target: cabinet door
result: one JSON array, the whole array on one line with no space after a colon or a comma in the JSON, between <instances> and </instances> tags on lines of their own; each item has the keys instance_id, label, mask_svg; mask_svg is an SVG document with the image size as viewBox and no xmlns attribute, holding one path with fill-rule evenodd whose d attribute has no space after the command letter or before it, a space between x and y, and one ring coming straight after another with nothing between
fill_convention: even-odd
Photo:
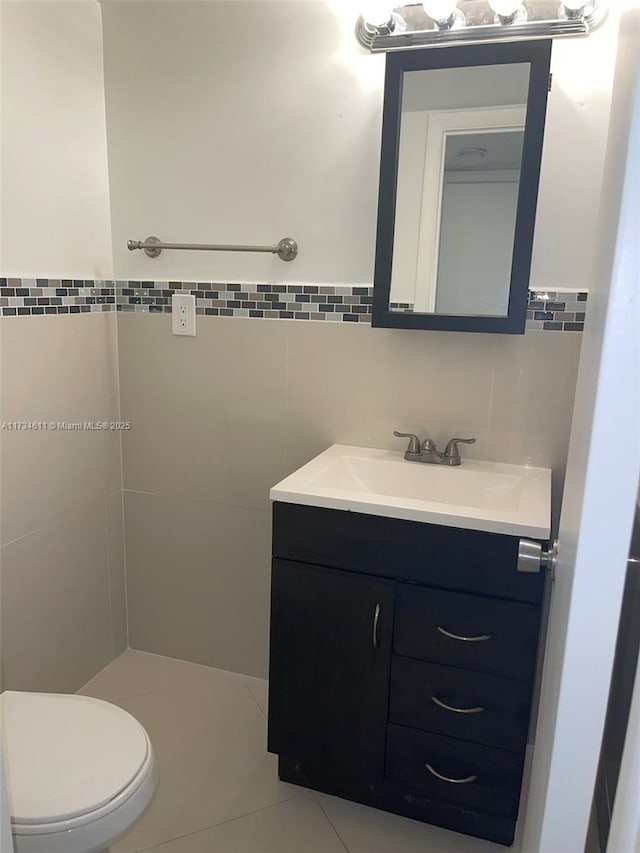
<instances>
[{"instance_id":1,"label":"cabinet door","mask_svg":"<svg viewBox=\"0 0 640 853\"><path fill-rule=\"evenodd\" d=\"M383 778L390 668L394 584L389 581L292 562L274 559L272 571L269 722L268 749L294 761L341 778L377 783Z\"/></svg>"}]
</instances>

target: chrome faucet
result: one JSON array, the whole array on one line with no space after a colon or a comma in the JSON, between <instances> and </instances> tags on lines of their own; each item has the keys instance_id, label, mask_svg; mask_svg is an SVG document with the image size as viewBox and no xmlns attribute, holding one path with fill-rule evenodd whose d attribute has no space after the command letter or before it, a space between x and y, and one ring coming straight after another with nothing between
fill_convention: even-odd
<instances>
[{"instance_id":1,"label":"chrome faucet","mask_svg":"<svg viewBox=\"0 0 640 853\"><path fill-rule=\"evenodd\" d=\"M461 458L458 447L458 443L474 444L476 439L453 438L449 440L443 454L438 450L434 441L428 438L421 443L419 438L416 434L394 431L394 436L409 439L409 444L404 456L407 461L452 466L461 466Z\"/></svg>"}]
</instances>

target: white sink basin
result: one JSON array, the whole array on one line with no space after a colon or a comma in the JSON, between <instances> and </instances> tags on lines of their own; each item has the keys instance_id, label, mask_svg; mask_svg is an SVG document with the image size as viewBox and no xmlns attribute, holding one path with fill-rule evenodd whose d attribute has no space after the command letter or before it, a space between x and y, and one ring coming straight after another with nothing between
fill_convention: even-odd
<instances>
[{"instance_id":1,"label":"white sink basin","mask_svg":"<svg viewBox=\"0 0 640 853\"><path fill-rule=\"evenodd\" d=\"M272 501L296 503L484 531L546 539L550 532L551 470L486 461L464 460L459 468L405 461L401 452L338 445L334 445L272 488L270 494Z\"/></svg>"}]
</instances>

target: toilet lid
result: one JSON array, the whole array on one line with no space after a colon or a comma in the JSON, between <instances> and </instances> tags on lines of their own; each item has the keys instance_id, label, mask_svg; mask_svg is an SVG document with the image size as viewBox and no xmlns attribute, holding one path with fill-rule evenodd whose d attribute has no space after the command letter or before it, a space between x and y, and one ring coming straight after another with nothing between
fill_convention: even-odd
<instances>
[{"instance_id":1,"label":"toilet lid","mask_svg":"<svg viewBox=\"0 0 640 853\"><path fill-rule=\"evenodd\" d=\"M149 750L149 742L144 728L127 712L107 702L82 696L5 691L2 695L2 724L11 815L14 823L35 824L65 820L92 812L105 805L129 785L142 768Z\"/></svg>"}]
</instances>

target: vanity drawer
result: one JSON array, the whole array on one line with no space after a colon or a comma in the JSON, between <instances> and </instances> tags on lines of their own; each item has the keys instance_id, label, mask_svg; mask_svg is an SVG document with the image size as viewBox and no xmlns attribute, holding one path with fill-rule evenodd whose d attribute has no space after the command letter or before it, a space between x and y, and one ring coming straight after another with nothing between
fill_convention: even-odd
<instances>
[{"instance_id":1,"label":"vanity drawer","mask_svg":"<svg viewBox=\"0 0 640 853\"><path fill-rule=\"evenodd\" d=\"M317 507L275 502L273 506L273 557L407 581L430 584L438 587L527 602L538 603L542 600L545 573L522 573L517 571L518 537Z\"/></svg>"},{"instance_id":2,"label":"vanity drawer","mask_svg":"<svg viewBox=\"0 0 640 853\"><path fill-rule=\"evenodd\" d=\"M400 583L397 590L394 641L394 654L528 681L532 675L537 648L539 609L531 605L499 600Z\"/></svg>"},{"instance_id":3,"label":"vanity drawer","mask_svg":"<svg viewBox=\"0 0 640 853\"><path fill-rule=\"evenodd\" d=\"M402 786L430 799L498 815L517 817L524 757L512 752L417 731L390 724L387 731L387 778L396 786Z\"/></svg>"},{"instance_id":4,"label":"vanity drawer","mask_svg":"<svg viewBox=\"0 0 640 853\"><path fill-rule=\"evenodd\" d=\"M390 721L397 724L488 745L522 752L526 745L531 690L527 683L415 660L394 656L392 662L390 704Z\"/></svg>"}]
</instances>

